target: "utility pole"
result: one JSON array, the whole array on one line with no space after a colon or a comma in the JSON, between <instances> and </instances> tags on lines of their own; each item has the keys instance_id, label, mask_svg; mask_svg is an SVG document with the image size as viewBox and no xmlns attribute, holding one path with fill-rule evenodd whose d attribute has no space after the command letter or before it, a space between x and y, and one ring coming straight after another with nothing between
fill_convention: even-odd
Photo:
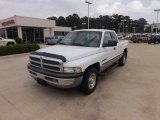
<instances>
[{"instance_id":1,"label":"utility pole","mask_svg":"<svg viewBox=\"0 0 160 120\"><path fill-rule=\"evenodd\" d=\"M85 28L86 23L82 23L83 27L84 30Z\"/></svg>"},{"instance_id":2,"label":"utility pole","mask_svg":"<svg viewBox=\"0 0 160 120\"><path fill-rule=\"evenodd\" d=\"M123 22L123 35L125 31L124 32L125 28L125 23L124 22L127 20L123 19L125 20L120 20Z\"/></svg>"},{"instance_id":3,"label":"utility pole","mask_svg":"<svg viewBox=\"0 0 160 120\"><path fill-rule=\"evenodd\" d=\"M86 1L84 2L88 4L88 30L90 25L89 20L89 5L93 4L92 3L88 1Z\"/></svg>"},{"instance_id":4,"label":"utility pole","mask_svg":"<svg viewBox=\"0 0 160 120\"><path fill-rule=\"evenodd\" d=\"M159 17L159 13L160 9L155 9L154 12L157 12L157 20L156 31L156 35L158 32L158 27Z\"/></svg>"},{"instance_id":5,"label":"utility pole","mask_svg":"<svg viewBox=\"0 0 160 120\"><path fill-rule=\"evenodd\" d=\"M134 25L133 30L135 34L136 32L136 27Z\"/></svg>"},{"instance_id":6,"label":"utility pole","mask_svg":"<svg viewBox=\"0 0 160 120\"><path fill-rule=\"evenodd\" d=\"M121 30L122 23L117 24L119 25L119 32L120 34Z\"/></svg>"},{"instance_id":7,"label":"utility pole","mask_svg":"<svg viewBox=\"0 0 160 120\"><path fill-rule=\"evenodd\" d=\"M126 26L126 31L128 34L128 26L126 24L125 28Z\"/></svg>"}]
</instances>

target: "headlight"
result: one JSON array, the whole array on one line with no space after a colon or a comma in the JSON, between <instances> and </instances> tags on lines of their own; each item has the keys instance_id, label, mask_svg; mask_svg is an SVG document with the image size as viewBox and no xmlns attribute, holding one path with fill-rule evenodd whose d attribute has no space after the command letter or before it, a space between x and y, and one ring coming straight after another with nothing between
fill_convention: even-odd
<instances>
[{"instance_id":1,"label":"headlight","mask_svg":"<svg viewBox=\"0 0 160 120\"><path fill-rule=\"evenodd\" d=\"M64 73L81 73L82 72L82 68L80 67L64 67Z\"/></svg>"}]
</instances>

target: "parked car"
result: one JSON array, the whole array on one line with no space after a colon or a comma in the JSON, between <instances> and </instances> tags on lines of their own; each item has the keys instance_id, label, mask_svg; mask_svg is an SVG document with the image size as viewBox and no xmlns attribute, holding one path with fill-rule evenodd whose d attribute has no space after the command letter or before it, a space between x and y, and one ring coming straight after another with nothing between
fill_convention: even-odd
<instances>
[{"instance_id":1,"label":"parked car","mask_svg":"<svg viewBox=\"0 0 160 120\"><path fill-rule=\"evenodd\" d=\"M118 39L123 39L123 35L117 35Z\"/></svg>"},{"instance_id":2,"label":"parked car","mask_svg":"<svg viewBox=\"0 0 160 120\"><path fill-rule=\"evenodd\" d=\"M127 57L127 53L128 41L124 40L118 40L117 36L115 32L110 30L105 30L91 29L89 30L79 30L71 32L57 45L41 49L35 52L32 52L29 57L30 61L28 65L28 69L30 74L39 84L46 85L50 85L61 88L70 88L79 87L84 93L88 94L92 93L95 89L97 85L98 79L98 73L102 72L106 69L112 65L117 62L120 66L124 66L126 62Z\"/></svg>"},{"instance_id":3,"label":"parked car","mask_svg":"<svg viewBox=\"0 0 160 120\"><path fill-rule=\"evenodd\" d=\"M49 38L45 40L45 44L48 45L54 45L59 43L57 42L59 42L65 37L63 36L55 36L50 38Z\"/></svg>"},{"instance_id":4,"label":"parked car","mask_svg":"<svg viewBox=\"0 0 160 120\"><path fill-rule=\"evenodd\" d=\"M0 37L0 46L12 46L16 44L16 41L13 39L7 39Z\"/></svg>"},{"instance_id":5,"label":"parked car","mask_svg":"<svg viewBox=\"0 0 160 120\"><path fill-rule=\"evenodd\" d=\"M148 41L148 36L143 34L134 34L136 35L132 35L131 39L133 43L141 43L142 42L147 43Z\"/></svg>"},{"instance_id":6,"label":"parked car","mask_svg":"<svg viewBox=\"0 0 160 120\"><path fill-rule=\"evenodd\" d=\"M160 35L152 35L149 37L148 44L154 43L155 44L156 44L160 43Z\"/></svg>"}]
</instances>

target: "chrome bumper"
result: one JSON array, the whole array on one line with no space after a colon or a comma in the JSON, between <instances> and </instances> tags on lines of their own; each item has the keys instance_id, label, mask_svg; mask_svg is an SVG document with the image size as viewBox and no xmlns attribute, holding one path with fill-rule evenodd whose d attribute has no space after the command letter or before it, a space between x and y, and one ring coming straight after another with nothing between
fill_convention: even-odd
<instances>
[{"instance_id":1,"label":"chrome bumper","mask_svg":"<svg viewBox=\"0 0 160 120\"><path fill-rule=\"evenodd\" d=\"M83 79L83 76L82 75L78 77L74 78L67 78L69 77L65 78L59 78L47 75L34 71L30 69L28 69L31 76L32 77L36 80L41 79L39 80L44 80L47 84L60 88L72 88L76 87L80 85Z\"/></svg>"}]
</instances>

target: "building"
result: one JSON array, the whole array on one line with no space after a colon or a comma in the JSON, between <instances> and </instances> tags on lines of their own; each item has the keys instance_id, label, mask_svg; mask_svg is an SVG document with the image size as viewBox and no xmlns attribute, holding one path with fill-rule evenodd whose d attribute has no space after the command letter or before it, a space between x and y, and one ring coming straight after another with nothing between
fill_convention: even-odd
<instances>
[{"instance_id":1,"label":"building","mask_svg":"<svg viewBox=\"0 0 160 120\"><path fill-rule=\"evenodd\" d=\"M64 27L56 26L56 24L54 20L43 19L27 17L19 16L15 16L2 20L0 20L0 35L1 37L13 39L17 37L21 38L24 42L44 42L46 36L47 37L53 37L55 35L65 35L72 30L71 29L70 27Z\"/></svg>"},{"instance_id":2,"label":"building","mask_svg":"<svg viewBox=\"0 0 160 120\"><path fill-rule=\"evenodd\" d=\"M160 23L154 23L149 26L151 26L151 30L152 34L158 27L158 32L160 29Z\"/></svg>"}]
</instances>

